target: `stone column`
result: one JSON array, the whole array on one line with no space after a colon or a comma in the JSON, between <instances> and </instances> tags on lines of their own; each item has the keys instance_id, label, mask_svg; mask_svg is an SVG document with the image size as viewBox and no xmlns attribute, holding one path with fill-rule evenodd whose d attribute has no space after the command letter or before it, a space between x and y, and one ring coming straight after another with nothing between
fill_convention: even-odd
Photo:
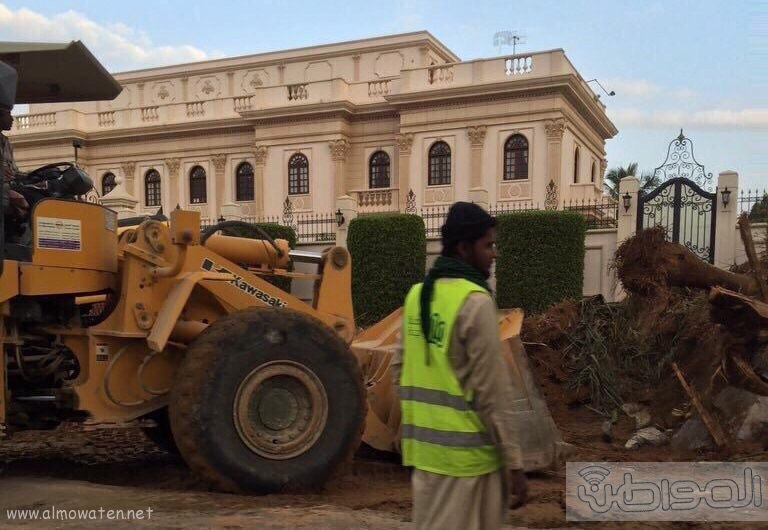
<instances>
[{"instance_id":1,"label":"stone column","mask_svg":"<svg viewBox=\"0 0 768 530\"><path fill-rule=\"evenodd\" d=\"M135 199L132 195L127 192L124 186L124 179L119 176L115 176L115 187L110 192L100 199L100 203L104 206L116 212L119 219L132 217L136 215L135 208L139 201Z\"/></svg>"},{"instance_id":2,"label":"stone column","mask_svg":"<svg viewBox=\"0 0 768 530\"><path fill-rule=\"evenodd\" d=\"M558 118L554 120L549 120L545 122L545 126L547 137L547 170L545 207L548 209L557 209L560 203L560 196L559 189L562 185L562 141L566 125L566 120L562 118Z\"/></svg>"},{"instance_id":3,"label":"stone column","mask_svg":"<svg viewBox=\"0 0 768 530\"><path fill-rule=\"evenodd\" d=\"M360 61L361 57L358 53L352 56L353 62L353 81L357 83L360 79Z\"/></svg>"},{"instance_id":4,"label":"stone column","mask_svg":"<svg viewBox=\"0 0 768 530\"><path fill-rule=\"evenodd\" d=\"M346 138L342 139L329 141L329 147L334 165L333 185L334 195L334 199L338 198L345 195L346 187L344 179L344 162L350 150L351 143Z\"/></svg>"},{"instance_id":5,"label":"stone column","mask_svg":"<svg viewBox=\"0 0 768 530\"><path fill-rule=\"evenodd\" d=\"M218 217L221 213L221 207L225 202L225 171L227 158L227 154L215 154L211 156L215 172L214 181L215 179L215 202L212 206L210 213L211 217Z\"/></svg>"},{"instance_id":6,"label":"stone column","mask_svg":"<svg viewBox=\"0 0 768 530\"><path fill-rule=\"evenodd\" d=\"M476 187L469 190L468 200L482 207L485 211L489 211L489 194L487 190L480 187Z\"/></svg>"},{"instance_id":7,"label":"stone column","mask_svg":"<svg viewBox=\"0 0 768 530\"><path fill-rule=\"evenodd\" d=\"M406 203L408 194L412 186L409 176L409 171L411 150L414 139L414 133L404 133L397 135L396 140L399 154L398 159L398 188L399 206L398 211L403 212L406 210Z\"/></svg>"},{"instance_id":8,"label":"stone column","mask_svg":"<svg viewBox=\"0 0 768 530\"><path fill-rule=\"evenodd\" d=\"M253 148L255 157L254 190L255 208L257 217L264 215L264 195L265 191L264 180L264 174L268 151L268 146L254 144Z\"/></svg>"},{"instance_id":9,"label":"stone column","mask_svg":"<svg viewBox=\"0 0 768 530\"><path fill-rule=\"evenodd\" d=\"M625 240L635 234L638 212L638 195L640 187L639 179L633 176L629 176L622 179L619 184L618 213L617 246L621 244ZM625 209L623 196L628 193L631 198L629 210Z\"/></svg>"},{"instance_id":10,"label":"stone column","mask_svg":"<svg viewBox=\"0 0 768 530\"><path fill-rule=\"evenodd\" d=\"M169 181L168 184L168 203L171 210L176 208L179 204L179 181L178 177L180 166L180 160L176 158L165 159L165 164L167 168Z\"/></svg>"},{"instance_id":11,"label":"stone column","mask_svg":"<svg viewBox=\"0 0 768 530\"><path fill-rule=\"evenodd\" d=\"M356 200L352 197L346 195L337 198L336 201L337 211L340 210L344 218L344 221L341 226L337 226L336 239L336 246L340 246L347 247L348 228L352 220L357 217L358 213L357 204Z\"/></svg>"},{"instance_id":12,"label":"stone column","mask_svg":"<svg viewBox=\"0 0 768 530\"><path fill-rule=\"evenodd\" d=\"M124 178L124 183L126 191L130 194L135 196L137 191L134 182L135 178L136 162L133 161L121 162L121 168L123 172Z\"/></svg>"},{"instance_id":13,"label":"stone column","mask_svg":"<svg viewBox=\"0 0 768 530\"><path fill-rule=\"evenodd\" d=\"M487 129L485 125L471 126L467 127L467 133L472 147L471 162L470 189L482 187L482 152Z\"/></svg>"},{"instance_id":14,"label":"stone column","mask_svg":"<svg viewBox=\"0 0 768 530\"><path fill-rule=\"evenodd\" d=\"M628 238L635 235L638 212L638 204L640 185L639 179L633 176L629 176L622 179L619 184L618 211L617 238L617 248ZM617 281L613 281L613 301L619 301L625 298L626 294L621 283L613 272L611 277ZM629 208L625 210L623 196L628 193L631 198Z\"/></svg>"},{"instance_id":15,"label":"stone column","mask_svg":"<svg viewBox=\"0 0 768 530\"><path fill-rule=\"evenodd\" d=\"M726 269L735 263L737 242L741 239L736 229L739 214L738 196L739 182L738 173L733 171L719 172L715 201L716 214L715 239L715 256L714 265ZM724 207L722 203L722 191L726 189L731 192L728 205Z\"/></svg>"}]
</instances>

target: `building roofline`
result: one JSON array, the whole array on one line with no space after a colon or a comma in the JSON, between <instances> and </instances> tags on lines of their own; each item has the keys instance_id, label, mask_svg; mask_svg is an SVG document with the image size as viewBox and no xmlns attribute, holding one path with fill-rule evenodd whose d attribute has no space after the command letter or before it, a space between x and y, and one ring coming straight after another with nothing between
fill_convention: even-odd
<instances>
[{"instance_id":1,"label":"building roofline","mask_svg":"<svg viewBox=\"0 0 768 530\"><path fill-rule=\"evenodd\" d=\"M303 59L344 55L354 51L368 48L374 50L380 48L388 48L410 44L431 44L434 49L439 52L447 62L461 62L460 58L443 43L432 35L429 31L423 30L412 32L386 35L339 42L331 42L317 45L236 56L202 60L112 73L117 79L132 79L144 77L164 76L172 73L202 70L219 69L226 65L235 66L257 63L275 63L284 60L296 60L297 56Z\"/></svg>"}]
</instances>

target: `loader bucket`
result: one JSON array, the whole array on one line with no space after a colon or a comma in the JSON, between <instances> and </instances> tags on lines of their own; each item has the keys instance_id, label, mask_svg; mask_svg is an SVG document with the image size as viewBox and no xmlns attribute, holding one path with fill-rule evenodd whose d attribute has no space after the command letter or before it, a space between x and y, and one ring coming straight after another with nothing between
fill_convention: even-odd
<instances>
[{"instance_id":1,"label":"loader bucket","mask_svg":"<svg viewBox=\"0 0 768 530\"><path fill-rule=\"evenodd\" d=\"M518 424L525 471L538 471L562 468L572 447L563 441L546 404L536 383L520 337L523 315L521 310L504 311L499 317L500 345L502 354L508 364L514 387L515 400L513 406ZM351 345L353 351L359 361L365 378L368 406L365 429L362 438L365 443L378 450L399 453L400 404L397 397L390 367L399 340L398 335L402 320L402 307L381 321L356 336Z\"/></svg>"}]
</instances>

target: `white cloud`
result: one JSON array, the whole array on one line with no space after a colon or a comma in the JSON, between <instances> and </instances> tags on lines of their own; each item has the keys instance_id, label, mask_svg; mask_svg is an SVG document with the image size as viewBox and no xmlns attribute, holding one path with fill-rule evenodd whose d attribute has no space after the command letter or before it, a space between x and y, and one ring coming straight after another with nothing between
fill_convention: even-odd
<instances>
[{"instance_id":1,"label":"white cloud","mask_svg":"<svg viewBox=\"0 0 768 530\"><path fill-rule=\"evenodd\" d=\"M652 128L661 127L701 126L716 129L733 128L748 129L768 127L768 109L744 109L736 110L716 109L687 112L689 111L672 110L650 111L634 108L627 108L623 109L609 109L608 114L611 120L618 126L639 126Z\"/></svg>"},{"instance_id":2,"label":"white cloud","mask_svg":"<svg viewBox=\"0 0 768 530\"><path fill-rule=\"evenodd\" d=\"M607 90L614 90L618 95L638 97L654 96L662 93L663 87L651 83L642 79L634 79L612 78L600 83L605 86Z\"/></svg>"},{"instance_id":3,"label":"white cloud","mask_svg":"<svg viewBox=\"0 0 768 530\"><path fill-rule=\"evenodd\" d=\"M605 86L608 91L614 90L618 96L642 98L653 97L663 97L667 96L679 99L692 99L697 93L689 88L673 89L655 84L643 79L610 78L600 82Z\"/></svg>"},{"instance_id":4,"label":"white cloud","mask_svg":"<svg viewBox=\"0 0 768 530\"><path fill-rule=\"evenodd\" d=\"M11 40L35 42L66 42L80 39L108 70L115 71L138 69L157 66L198 61L211 58L210 54L192 46L159 46L154 44L146 33L121 23L101 25L91 20L82 13L71 10L48 17L25 8L14 11L0 3L0 32L5 40Z\"/></svg>"},{"instance_id":5,"label":"white cloud","mask_svg":"<svg viewBox=\"0 0 768 530\"><path fill-rule=\"evenodd\" d=\"M696 92L690 89L684 89L680 89L671 91L670 93L673 97L684 100L688 99L692 99L696 94Z\"/></svg>"}]
</instances>

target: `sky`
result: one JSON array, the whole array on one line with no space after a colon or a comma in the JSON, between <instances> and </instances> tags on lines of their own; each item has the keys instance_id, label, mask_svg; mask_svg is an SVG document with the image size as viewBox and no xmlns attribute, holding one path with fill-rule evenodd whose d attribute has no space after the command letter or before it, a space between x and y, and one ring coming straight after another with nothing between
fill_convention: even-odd
<instances>
[{"instance_id":1,"label":"sky","mask_svg":"<svg viewBox=\"0 0 768 530\"><path fill-rule=\"evenodd\" d=\"M586 81L595 78L612 96L606 95L596 83L590 84L606 105L608 115L620 132L606 143L608 169L637 162L641 171L650 172L664 162L670 142L682 132L692 141L694 157L716 181L718 173L729 169L739 172L741 189L768 189L768 0L693 1L565 0L440 0L353 0L347 3L303 0L221 0L217 2L192 0L80 0L74 3L63 0L0 0L0 40L56 42L81 40L111 73L216 58L254 54L422 30L428 31L463 60L512 54L511 45L494 46L494 35L508 30L521 37L516 52L531 52L561 48Z\"/></svg>"}]
</instances>

